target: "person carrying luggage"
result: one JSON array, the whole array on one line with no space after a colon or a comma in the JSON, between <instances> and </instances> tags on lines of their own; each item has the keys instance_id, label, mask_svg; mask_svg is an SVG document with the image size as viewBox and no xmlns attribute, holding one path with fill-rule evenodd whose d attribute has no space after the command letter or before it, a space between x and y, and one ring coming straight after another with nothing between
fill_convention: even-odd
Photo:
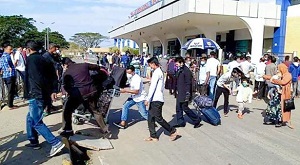
<instances>
[{"instance_id":1,"label":"person carrying luggage","mask_svg":"<svg viewBox=\"0 0 300 165\"><path fill-rule=\"evenodd\" d=\"M176 66L180 68L179 69L176 76L177 78L176 84L176 88L178 93L176 100L176 109L177 123L178 124L173 127L185 127L186 123L183 116L183 112L185 112L188 117L192 120L194 124L194 128L199 128L201 125L201 118L188 107L189 101L191 100L192 94L192 73L189 69L185 64L185 60L181 57L176 57L175 62Z\"/></svg>"}]
</instances>

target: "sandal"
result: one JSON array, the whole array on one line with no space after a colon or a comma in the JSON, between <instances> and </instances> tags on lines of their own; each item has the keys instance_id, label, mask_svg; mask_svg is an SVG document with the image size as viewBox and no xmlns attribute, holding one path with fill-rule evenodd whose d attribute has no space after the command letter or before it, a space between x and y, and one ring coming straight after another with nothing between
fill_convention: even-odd
<instances>
[{"instance_id":1,"label":"sandal","mask_svg":"<svg viewBox=\"0 0 300 165\"><path fill-rule=\"evenodd\" d=\"M175 141L178 137L178 131L176 129L175 133L171 134L170 137L170 141Z\"/></svg>"},{"instance_id":2,"label":"sandal","mask_svg":"<svg viewBox=\"0 0 300 165\"><path fill-rule=\"evenodd\" d=\"M147 142L158 142L160 140L158 138L154 138L150 137L145 139L143 139Z\"/></svg>"}]
</instances>

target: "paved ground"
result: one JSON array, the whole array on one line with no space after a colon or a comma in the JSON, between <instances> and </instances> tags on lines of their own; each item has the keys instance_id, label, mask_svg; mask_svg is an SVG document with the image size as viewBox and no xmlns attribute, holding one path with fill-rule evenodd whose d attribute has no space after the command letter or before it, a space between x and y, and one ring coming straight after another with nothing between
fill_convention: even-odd
<instances>
[{"instance_id":1,"label":"paved ground","mask_svg":"<svg viewBox=\"0 0 300 165\"><path fill-rule=\"evenodd\" d=\"M293 111L293 119L296 129L292 130L286 127L276 128L273 126L267 126L262 124L262 113L267 105L262 101L255 101L249 106L249 111L243 120L237 119L235 112L231 112L228 118L222 118L222 125L217 127L208 124L204 122L201 128L195 129L189 124L184 128L180 128L179 133L183 136L175 142L170 142L162 129L159 126L160 141L156 143L147 143L142 140L150 135L149 134L146 121L141 121L135 106L130 112L130 116L131 126L125 130L120 130L111 125L112 134L110 140L115 149L97 152L92 152L92 164L98 165L120 165L118 164L131 165L139 164L150 165L154 164L163 165L170 164L174 165L185 164L212 164L216 165L233 164L268 164L277 165L300 164L300 141L299 137L300 133L300 112L297 110ZM46 156L50 149L49 145L41 138L43 149L36 151L25 148L26 140L25 118L28 108L24 107L13 111L3 110L0 113L0 164L48 164L46 165L61 164L62 155L49 159ZM177 121L172 118L175 112L174 98L168 95L166 90L166 102L164 106L163 117L173 125ZM54 133L56 135L61 126L61 114L59 110L57 113L45 118L45 122ZM110 122L119 121L120 111L117 110L121 107L127 96L125 95L113 100ZM234 98L231 96L230 105L234 104ZM296 103L298 108L300 105L299 98ZM76 131L80 127L75 127Z\"/></svg>"}]
</instances>

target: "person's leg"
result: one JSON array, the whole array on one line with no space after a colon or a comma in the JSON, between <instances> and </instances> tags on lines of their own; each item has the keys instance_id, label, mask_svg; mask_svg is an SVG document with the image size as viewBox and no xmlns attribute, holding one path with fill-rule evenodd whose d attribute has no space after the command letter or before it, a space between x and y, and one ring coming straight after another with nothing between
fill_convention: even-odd
<instances>
[{"instance_id":1,"label":"person's leg","mask_svg":"<svg viewBox=\"0 0 300 165\"><path fill-rule=\"evenodd\" d=\"M176 111L177 123L177 127L185 127L186 123L183 116L183 112L182 103L177 100L179 99L176 99Z\"/></svg>"},{"instance_id":2,"label":"person's leg","mask_svg":"<svg viewBox=\"0 0 300 165\"><path fill-rule=\"evenodd\" d=\"M51 132L49 128L43 123L43 109L44 107L43 102L44 101L40 100L33 99L29 101L29 118L31 118L32 119L31 123L34 128L38 133L44 137L47 142L53 146L58 145L56 144L60 143L59 139L54 136Z\"/></svg>"},{"instance_id":3,"label":"person's leg","mask_svg":"<svg viewBox=\"0 0 300 165\"><path fill-rule=\"evenodd\" d=\"M258 90L258 95L257 93L258 99L262 99L263 97L265 85L265 82L263 81L259 81L261 82L257 82L259 83Z\"/></svg>"},{"instance_id":4,"label":"person's leg","mask_svg":"<svg viewBox=\"0 0 300 165\"><path fill-rule=\"evenodd\" d=\"M193 121L194 125L198 125L200 122L200 117L195 113L188 107L188 102L185 102L181 103L181 105L183 110L189 118Z\"/></svg>"},{"instance_id":5,"label":"person's leg","mask_svg":"<svg viewBox=\"0 0 300 165\"><path fill-rule=\"evenodd\" d=\"M260 82L255 80L254 88L254 92L257 93L258 93L259 86Z\"/></svg>"},{"instance_id":6,"label":"person's leg","mask_svg":"<svg viewBox=\"0 0 300 165\"><path fill-rule=\"evenodd\" d=\"M94 117L101 130L102 133L108 133L108 127L105 122L103 114L99 111L97 104L99 96L97 95L93 95L95 96L91 96L87 101L84 101L84 104L85 106Z\"/></svg>"},{"instance_id":7,"label":"person's leg","mask_svg":"<svg viewBox=\"0 0 300 165\"><path fill-rule=\"evenodd\" d=\"M292 97L295 97L296 95L297 86L297 82L293 82L292 85L293 88Z\"/></svg>"},{"instance_id":8,"label":"person's leg","mask_svg":"<svg viewBox=\"0 0 300 165\"><path fill-rule=\"evenodd\" d=\"M124 104L122 110L121 121L125 121L126 123L128 116L128 112L131 107L136 104L133 100L134 99L129 98L128 99Z\"/></svg>"},{"instance_id":9,"label":"person's leg","mask_svg":"<svg viewBox=\"0 0 300 165\"><path fill-rule=\"evenodd\" d=\"M218 87L217 85L216 90L216 94L215 95L213 107L218 108L216 107L220 96L221 96L222 92L222 91L221 87Z\"/></svg>"},{"instance_id":10,"label":"person's leg","mask_svg":"<svg viewBox=\"0 0 300 165\"><path fill-rule=\"evenodd\" d=\"M34 123L33 119L30 115L30 112L28 112L26 119L26 123L27 139L31 142L29 143L35 145L39 144L38 135L37 131L34 128ZM31 103L31 107L29 106L29 111L32 108L35 108L33 107L32 106L33 106Z\"/></svg>"},{"instance_id":11,"label":"person's leg","mask_svg":"<svg viewBox=\"0 0 300 165\"><path fill-rule=\"evenodd\" d=\"M136 103L138 107L139 112L143 118L147 120L148 118L148 111L146 109L145 102L143 101L139 102Z\"/></svg>"},{"instance_id":12,"label":"person's leg","mask_svg":"<svg viewBox=\"0 0 300 165\"><path fill-rule=\"evenodd\" d=\"M77 96L69 96L64 104L63 109L62 126L62 130L66 131L67 132L72 132L72 114L77 107L83 102L81 96L79 95Z\"/></svg>"},{"instance_id":13,"label":"person's leg","mask_svg":"<svg viewBox=\"0 0 300 165\"><path fill-rule=\"evenodd\" d=\"M177 130L173 127L172 127L163 119L162 114L162 108L164 103L162 102L152 102L152 106L153 106L152 108L154 109L155 121L158 123L166 130L171 134L174 134L176 131Z\"/></svg>"},{"instance_id":14,"label":"person's leg","mask_svg":"<svg viewBox=\"0 0 300 165\"><path fill-rule=\"evenodd\" d=\"M15 92L14 93L15 89L14 90L15 86L12 84L15 83L13 80L12 76L11 78L5 78L4 81L7 87L8 91L8 107L11 108L15 105L13 105L14 96Z\"/></svg>"},{"instance_id":15,"label":"person's leg","mask_svg":"<svg viewBox=\"0 0 300 165\"><path fill-rule=\"evenodd\" d=\"M227 115L229 111L229 94L230 96L229 90L228 90L224 88L222 88L222 92L224 96L224 114Z\"/></svg>"},{"instance_id":16,"label":"person's leg","mask_svg":"<svg viewBox=\"0 0 300 165\"><path fill-rule=\"evenodd\" d=\"M210 78L209 85L210 89L209 96L212 100L214 98L215 92L216 77L217 76L212 76Z\"/></svg>"},{"instance_id":17,"label":"person's leg","mask_svg":"<svg viewBox=\"0 0 300 165\"><path fill-rule=\"evenodd\" d=\"M244 115L242 113L244 109L244 103L242 102L238 102L238 118L242 119L242 115Z\"/></svg>"},{"instance_id":18,"label":"person's leg","mask_svg":"<svg viewBox=\"0 0 300 165\"><path fill-rule=\"evenodd\" d=\"M151 102L149 107L148 120L148 125L150 134L150 138L158 139L158 138L155 128L155 117L156 111L155 113L156 109L154 108L153 107L153 103Z\"/></svg>"}]
</instances>

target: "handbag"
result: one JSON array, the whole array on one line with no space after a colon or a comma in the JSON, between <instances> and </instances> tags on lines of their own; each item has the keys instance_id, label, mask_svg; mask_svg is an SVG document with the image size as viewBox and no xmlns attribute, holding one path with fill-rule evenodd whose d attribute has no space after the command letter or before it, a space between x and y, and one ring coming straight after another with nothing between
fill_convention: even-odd
<instances>
[{"instance_id":1,"label":"handbag","mask_svg":"<svg viewBox=\"0 0 300 165\"><path fill-rule=\"evenodd\" d=\"M288 99L284 100L284 111L287 112L288 112L295 109L294 98L290 98L292 99Z\"/></svg>"}]
</instances>

